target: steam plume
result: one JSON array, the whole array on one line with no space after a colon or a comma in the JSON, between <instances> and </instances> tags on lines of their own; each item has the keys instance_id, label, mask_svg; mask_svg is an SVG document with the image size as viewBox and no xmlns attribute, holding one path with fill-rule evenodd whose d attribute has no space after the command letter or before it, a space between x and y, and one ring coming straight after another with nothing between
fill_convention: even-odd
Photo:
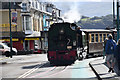
<instances>
[{"instance_id":1,"label":"steam plume","mask_svg":"<svg viewBox=\"0 0 120 80\"><path fill-rule=\"evenodd\" d=\"M81 17L81 14L79 12L78 6L75 1L71 6L69 11L65 12L62 17L65 22L70 22L71 23L79 21Z\"/></svg>"}]
</instances>

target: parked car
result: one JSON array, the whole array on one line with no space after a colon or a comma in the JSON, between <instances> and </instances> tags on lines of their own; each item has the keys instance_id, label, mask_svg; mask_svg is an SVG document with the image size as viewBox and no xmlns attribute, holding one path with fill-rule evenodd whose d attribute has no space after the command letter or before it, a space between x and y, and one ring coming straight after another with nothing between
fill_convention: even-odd
<instances>
[{"instance_id":1,"label":"parked car","mask_svg":"<svg viewBox=\"0 0 120 80\"><path fill-rule=\"evenodd\" d=\"M0 43L0 55L9 55L10 53L10 47L9 47L4 43ZM12 48L12 54L15 55L17 54L17 49L16 48Z\"/></svg>"}]
</instances>

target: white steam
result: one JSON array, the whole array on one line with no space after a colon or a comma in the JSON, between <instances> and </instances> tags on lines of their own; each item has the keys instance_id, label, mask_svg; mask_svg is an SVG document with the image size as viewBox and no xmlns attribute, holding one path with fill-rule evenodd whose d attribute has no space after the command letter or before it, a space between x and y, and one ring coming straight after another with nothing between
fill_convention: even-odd
<instances>
[{"instance_id":1,"label":"white steam","mask_svg":"<svg viewBox=\"0 0 120 80\"><path fill-rule=\"evenodd\" d=\"M66 22L70 22L71 23L79 21L81 17L81 14L79 12L78 6L75 1L72 6L71 4L70 10L64 13L62 17L65 23Z\"/></svg>"}]
</instances>

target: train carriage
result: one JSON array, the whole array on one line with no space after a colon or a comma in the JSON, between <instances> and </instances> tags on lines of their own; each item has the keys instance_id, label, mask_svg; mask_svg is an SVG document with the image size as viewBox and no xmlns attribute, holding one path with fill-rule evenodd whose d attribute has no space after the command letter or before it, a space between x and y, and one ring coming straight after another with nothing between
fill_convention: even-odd
<instances>
[{"instance_id":1,"label":"train carriage","mask_svg":"<svg viewBox=\"0 0 120 80\"><path fill-rule=\"evenodd\" d=\"M114 39L116 38L116 30L112 30L100 29L84 29L81 31L85 32L86 37L87 51L87 55L102 55L103 51L103 43L105 39L105 37L106 39L109 34L112 34Z\"/></svg>"}]
</instances>

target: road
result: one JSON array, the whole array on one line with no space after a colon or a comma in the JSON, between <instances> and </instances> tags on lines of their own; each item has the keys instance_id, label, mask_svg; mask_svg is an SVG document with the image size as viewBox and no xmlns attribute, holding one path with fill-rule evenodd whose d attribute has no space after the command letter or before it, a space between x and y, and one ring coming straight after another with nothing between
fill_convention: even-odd
<instances>
[{"instance_id":1,"label":"road","mask_svg":"<svg viewBox=\"0 0 120 80\"><path fill-rule=\"evenodd\" d=\"M0 65L0 69L2 69L2 76L0 77L5 78L77 78L88 79L92 79L97 80L97 77L96 76L89 66L89 62L94 60L96 58L85 59L81 61L79 61L77 60L74 64L66 66L51 66L48 61L47 59L47 55L45 54L34 54L30 55L22 55L14 56L14 57L10 59L6 59L6 58L1 61L4 62L8 62L2 65Z\"/></svg>"}]
</instances>

